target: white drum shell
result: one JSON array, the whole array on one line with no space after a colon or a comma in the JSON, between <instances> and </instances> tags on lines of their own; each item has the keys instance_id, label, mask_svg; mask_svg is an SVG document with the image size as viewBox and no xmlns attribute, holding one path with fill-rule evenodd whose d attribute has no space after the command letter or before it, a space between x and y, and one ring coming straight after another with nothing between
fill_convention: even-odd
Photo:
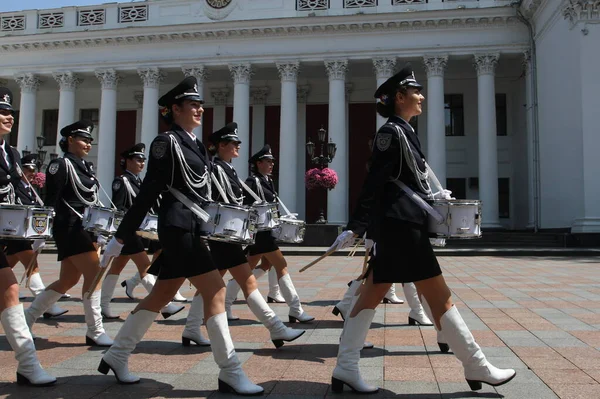
<instances>
[{"instance_id":1,"label":"white drum shell","mask_svg":"<svg viewBox=\"0 0 600 399\"><path fill-rule=\"evenodd\" d=\"M209 222L202 222L201 228L204 235L210 240L227 242L241 244L253 244L256 227L256 221L258 216L255 210L251 208L241 206L213 202L202 207L210 216Z\"/></svg>"},{"instance_id":2,"label":"white drum shell","mask_svg":"<svg viewBox=\"0 0 600 399\"><path fill-rule=\"evenodd\" d=\"M271 235L279 242L286 243L298 244L303 242L305 233L305 221L289 218L282 216L279 220L280 224L272 229Z\"/></svg>"},{"instance_id":3,"label":"white drum shell","mask_svg":"<svg viewBox=\"0 0 600 399\"><path fill-rule=\"evenodd\" d=\"M54 211L52 207L42 207L22 205L0 205L0 238L9 239L44 239L52 237L52 230Z\"/></svg>"},{"instance_id":4,"label":"white drum shell","mask_svg":"<svg viewBox=\"0 0 600 399\"><path fill-rule=\"evenodd\" d=\"M139 228L137 232L137 235L150 240L157 241L159 240L158 233L158 216L151 214L147 214Z\"/></svg>"},{"instance_id":5,"label":"white drum shell","mask_svg":"<svg viewBox=\"0 0 600 399\"><path fill-rule=\"evenodd\" d=\"M264 204L257 204L252 206L253 210L254 208L258 214L258 220L256 224L257 231L262 231L271 230L279 225L280 221L278 207L277 203L266 203Z\"/></svg>"},{"instance_id":6,"label":"white drum shell","mask_svg":"<svg viewBox=\"0 0 600 399\"><path fill-rule=\"evenodd\" d=\"M124 213L114 209L96 206L87 207L84 212L82 223L84 229L98 235L112 236L116 232L123 217Z\"/></svg>"},{"instance_id":7,"label":"white drum shell","mask_svg":"<svg viewBox=\"0 0 600 399\"><path fill-rule=\"evenodd\" d=\"M444 222L440 224L430 215L428 222L429 232L438 237L457 239L472 239L481 237L481 201L477 200L435 200L432 206L444 217Z\"/></svg>"}]
</instances>

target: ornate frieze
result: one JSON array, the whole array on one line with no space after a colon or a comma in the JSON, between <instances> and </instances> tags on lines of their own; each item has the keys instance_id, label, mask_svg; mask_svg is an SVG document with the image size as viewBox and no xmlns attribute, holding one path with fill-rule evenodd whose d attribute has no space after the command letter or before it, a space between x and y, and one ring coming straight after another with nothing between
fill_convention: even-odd
<instances>
[{"instance_id":1,"label":"ornate frieze","mask_svg":"<svg viewBox=\"0 0 600 399\"><path fill-rule=\"evenodd\" d=\"M209 76L209 70L202 65L190 65L188 66L183 66L182 71L185 77L194 76L198 82L203 82L207 80Z\"/></svg>"},{"instance_id":2,"label":"ornate frieze","mask_svg":"<svg viewBox=\"0 0 600 399\"><path fill-rule=\"evenodd\" d=\"M143 22L148 20L148 5L137 5L135 6L125 6L119 7L119 23Z\"/></svg>"},{"instance_id":3,"label":"ornate frieze","mask_svg":"<svg viewBox=\"0 0 600 399\"><path fill-rule=\"evenodd\" d=\"M296 0L296 9L299 11L305 11L326 10L329 8L329 0Z\"/></svg>"},{"instance_id":4,"label":"ornate frieze","mask_svg":"<svg viewBox=\"0 0 600 399\"><path fill-rule=\"evenodd\" d=\"M252 74L252 69L250 63L240 63L238 64L230 64L229 69L234 83L240 83L249 84Z\"/></svg>"},{"instance_id":5,"label":"ornate frieze","mask_svg":"<svg viewBox=\"0 0 600 399\"><path fill-rule=\"evenodd\" d=\"M104 9L90 9L88 10L82 10L78 11L78 26L104 25L105 21L105 15L106 13Z\"/></svg>"},{"instance_id":6,"label":"ornate frieze","mask_svg":"<svg viewBox=\"0 0 600 399\"><path fill-rule=\"evenodd\" d=\"M327 73L329 80L345 80L345 76L348 69L348 60L342 59L336 60L327 60L324 62Z\"/></svg>"},{"instance_id":7,"label":"ornate frieze","mask_svg":"<svg viewBox=\"0 0 600 399\"><path fill-rule=\"evenodd\" d=\"M215 88L211 89L211 97L212 95L214 101L214 105L219 106L223 106L227 105L227 98L229 94L229 89L225 87L226 88Z\"/></svg>"},{"instance_id":8,"label":"ornate frieze","mask_svg":"<svg viewBox=\"0 0 600 399\"><path fill-rule=\"evenodd\" d=\"M80 83L81 83L82 79L72 72L68 71L61 72L54 72L52 75L53 77L59 85L60 90L64 90L71 91L75 90Z\"/></svg>"},{"instance_id":9,"label":"ornate frieze","mask_svg":"<svg viewBox=\"0 0 600 399\"><path fill-rule=\"evenodd\" d=\"M268 87L252 87L250 90L250 95L252 99L253 104L257 104L255 105L261 104L263 105L267 103L266 102L267 97L270 92L270 88Z\"/></svg>"},{"instance_id":10,"label":"ornate frieze","mask_svg":"<svg viewBox=\"0 0 600 399\"><path fill-rule=\"evenodd\" d=\"M571 0L573 1L566 2L563 9L563 14L564 18L569 20L572 28L580 22L600 21L600 0Z\"/></svg>"},{"instance_id":11,"label":"ornate frieze","mask_svg":"<svg viewBox=\"0 0 600 399\"><path fill-rule=\"evenodd\" d=\"M60 12L55 13L40 13L38 16L38 28L41 29L59 28L64 26L64 13Z\"/></svg>"},{"instance_id":12,"label":"ornate frieze","mask_svg":"<svg viewBox=\"0 0 600 399\"><path fill-rule=\"evenodd\" d=\"M441 55L426 55L423 59L427 74L428 77L433 76L442 76L443 78L444 73L447 63L448 59L448 55L445 54Z\"/></svg>"},{"instance_id":13,"label":"ornate frieze","mask_svg":"<svg viewBox=\"0 0 600 399\"><path fill-rule=\"evenodd\" d=\"M487 53L483 54L474 54L474 65L477 71L478 76L488 74L494 74L499 58L499 53Z\"/></svg>"},{"instance_id":14,"label":"ornate frieze","mask_svg":"<svg viewBox=\"0 0 600 399\"><path fill-rule=\"evenodd\" d=\"M35 74L31 73L22 73L15 76L15 80L18 84L22 92L36 92L42 82Z\"/></svg>"}]
</instances>

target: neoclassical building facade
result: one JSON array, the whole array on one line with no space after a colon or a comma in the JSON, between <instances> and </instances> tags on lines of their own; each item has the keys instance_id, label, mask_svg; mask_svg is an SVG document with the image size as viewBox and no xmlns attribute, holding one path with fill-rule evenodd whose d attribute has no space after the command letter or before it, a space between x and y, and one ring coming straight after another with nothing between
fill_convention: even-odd
<instances>
[{"instance_id":1,"label":"neoclassical building facade","mask_svg":"<svg viewBox=\"0 0 600 399\"><path fill-rule=\"evenodd\" d=\"M196 76L205 99L205 115L197 134L204 138L231 120L237 121L243 145L235 167L244 174L249 156L268 142L277 157L276 180L284 203L312 223L322 209L330 223L345 223L360 191L372 136L384 121L375 114L374 89L408 61L413 65L426 97L424 113L413 122L436 176L460 197L483 200L483 221L485 228L530 229L569 229L577 233L600 233L600 180L596 176L600 136L592 119L598 107L600 52L593 46L600 41L598 1L494 0L151 0L143 2L113 3L94 6L0 13L0 81L15 92L19 123L10 140L21 151L38 151L38 136L45 137L45 152L57 155L58 129L79 118L90 118L95 122L93 160L101 184L108 189L114 175L120 173L118 152L140 140L149 145L155 135L165 128L158 117L157 99L185 76ZM307 141L315 143L315 156L321 149L317 134L322 127L337 150L329 167L336 171L340 182L331 192L305 190L304 171L315 166L306 152ZM555 99L556 89L571 102Z\"/></svg>"}]
</instances>

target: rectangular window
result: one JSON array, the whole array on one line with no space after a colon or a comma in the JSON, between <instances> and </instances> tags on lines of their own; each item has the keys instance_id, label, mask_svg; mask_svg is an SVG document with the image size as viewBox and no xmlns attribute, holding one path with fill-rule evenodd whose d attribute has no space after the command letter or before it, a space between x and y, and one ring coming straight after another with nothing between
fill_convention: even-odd
<instances>
[{"instance_id":1,"label":"rectangular window","mask_svg":"<svg viewBox=\"0 0 600 399\"><path fill-rule=\"evenodd\" d=\"M52 145L56 143L57 132L58 126L58 109L53 109L51 110L43 110L42 121L42 134L45 139L45 145ZM32 153L37 149L31 149Z\"/></svg>"},{"instance_id":2,"label":"rectangular window","mask_svg":"<svg viewBox=\"0 0 600 399\"><path fill-rule=\"evenodd\" d=\"M499 218L510 218L510 178L498 178L498 190L499 212Z\"/></svg>"},{"instance_id":3,"label":"rectangular window","mask_svg":"<svg viewBox=\"0 0 600 399\"><path fill-rule=\"evenodd\" d=\"M507 136L507 97L505 93L497 93L495 97L496 105L496 122L497 136Z\"/></svg>"},{"instance_id":4,"label":"rectangular window","mask_svg":"<svg viewBox=\"0 0 600 399\"><path fill-rule=\"evenodd\" d=\"M466 178L446 178L446 188L452 192L452 197L459 199L466 199Z\"/></svg>"},{"instance_id":5,"label":"rectangular window","mask_svg":"<svg viewBox=\"0 0 600 399\"><path fill-rule=\"evenodd\" d=\"M463 94L448 94L444 96L445 110L445 136L464 136L464 119Z\"/></svg>"},{"instance_id":6,"label":"rectangular window","mask_svg":"<svg viewBox=\"0 0 600 399\"><path fill-rule=\"evenodd\" d=\"M89 120L95 124L93 125L97 125L99 120L99 109L81 109L80 112L80 119L85 119Z\"/></svg>"}]
</instances>

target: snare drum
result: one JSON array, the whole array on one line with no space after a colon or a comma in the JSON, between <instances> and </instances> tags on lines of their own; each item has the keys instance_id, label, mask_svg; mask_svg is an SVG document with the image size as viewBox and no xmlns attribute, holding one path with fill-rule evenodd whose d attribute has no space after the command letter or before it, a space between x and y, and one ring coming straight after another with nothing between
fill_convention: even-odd
<instances>
[{"instance_id":1,"label":"snare drum","mask_svg":"<svg viewBox=\"0 0 600 399\"><path fill-rule=\"evenodd\" d=\"M227 242L241 244L253 244L258 216L257 212L253 209L249 207L213 202L203 206L203 208L210 216L209 222L202 222L201 226L202 234L210 240Z\"/></svg>"},{"instance_id":2,"label":"snare drum","mask_svg":"<svg viewBox=\"0 0 600 399\"><path fill-rule=\"evenodd\" d=\"M158 231L158 216L153 214L147 214L139 228L137 232L136 231L137 235L150 240L155 241L159 240L157 229Z\"/></svg>"},{"instance_id":3,"label":"snare drum","mask_svg":"<svg viewBox=\"0 0 600 399\"><path fill-rule=\"evenodd\" d=\"M2 204L0 207L0 238L29 239L50 238L52 235L52 228L54 213L53 207L42 207L23 205L8 205Z\"/></svg>"},{"instance_id":4,"label":"snare drum","mask_svg":"<svg viewBox=\"0 0 600 399\"><path fill-rule=\"evenodd\" d=\"M286 216L282 216L279 220L280 224L271 230L271 234L278 242L298 244L303 242L304 238L305 230L305 222L301 220L294 219Z\"/></svg>"},{"instance_id":5,"label":"snare drum","mask_svg":"<svg viewBox=\"0 0 600 399\"><path fill-rule=\"evenodd\" d=\"M278 203L263 203L259 204L252 205L252 208L255 209L258 214L258 219L256 227L258 231L271 230L280 224L279 218Z\"/></svg>"},{"instance_id":6,"label":"snare drum","mask_svg":"<svg viewBox=\"0 0 600 399\"><path fill-rule=\"evenodd\" d=\"M84 212L82 223L84 229L97 235L111 236L116 232L121 221L125 213L114 209L97 206L91 206L86 208Z\"/></svg>"},{"instance_id":7,"label":"snare drum","mask_svg":"<svg viewBox=\"0 0 600 399\"><path fill-rule=\"evenodd\" d=\"M481 238L481 201L477 200L435 200L432 206L444 217L444 222L440 224L430 215L428 222L429 232L438 237L464 239Z\"/></svg>"}]
</instances>

